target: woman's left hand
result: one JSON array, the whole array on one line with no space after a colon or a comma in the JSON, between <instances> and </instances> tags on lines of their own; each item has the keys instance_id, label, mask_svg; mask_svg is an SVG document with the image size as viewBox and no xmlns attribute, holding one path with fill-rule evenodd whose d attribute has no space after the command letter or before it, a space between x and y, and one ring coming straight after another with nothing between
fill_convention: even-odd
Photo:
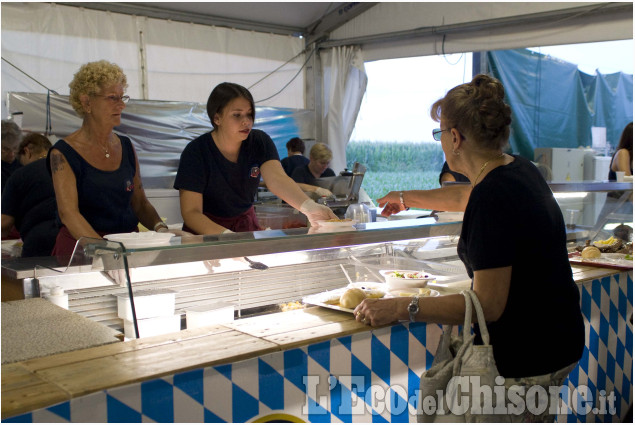
<instances>
[{"instance_id":1,"label":"woman's left hand","mask_svg":"<svg viewBox=\"0 0 635 425\"><path fill-rule=\"evenodd\" d=\"M399 311L407 311L407 298L387 298L383 299L371 298L366 298L354 309L355 319L359 322L373 326L379 326L395 322L400 319ZM406 304L403 303L405 299Z\"/></svg>"}]
</instances>

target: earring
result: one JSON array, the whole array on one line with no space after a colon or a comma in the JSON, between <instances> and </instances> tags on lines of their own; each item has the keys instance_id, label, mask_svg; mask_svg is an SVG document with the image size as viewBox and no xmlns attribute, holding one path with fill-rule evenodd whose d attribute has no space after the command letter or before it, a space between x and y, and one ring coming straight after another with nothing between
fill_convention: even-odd
<instances>
[{"instance_id":1,"label":"earring","mask_svg":"<svg viewBox=\"0 0 635 425\"><path fill-rule=\"evenodd\" d=\"M460 152L456 150L453 150L453 154L457 156L461 155L460 154Z\"/></svg>"}]
</instances>

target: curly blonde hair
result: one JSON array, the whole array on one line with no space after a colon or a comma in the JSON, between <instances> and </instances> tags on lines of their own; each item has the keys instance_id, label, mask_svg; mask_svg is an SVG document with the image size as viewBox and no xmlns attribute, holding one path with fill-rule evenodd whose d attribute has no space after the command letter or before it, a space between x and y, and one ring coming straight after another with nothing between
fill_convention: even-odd
<instances>
[{"instance_id":1,"label":"curly blonde hair","mask_svg":"<svg viewBox=\"0 0 635 425\"><path fill-rule=\"evenodd\" d=\"M91 96L97 94L105 87L115 84L121 84L125 90L128 86L126 77L121 68L117 65L104 60L86 63L74 74L73 80L69 83L70 93L70 101L71 105L78 115L83 118L85 114L83 106L79 97L84 94Z\"/></svg>"}]
</instances>

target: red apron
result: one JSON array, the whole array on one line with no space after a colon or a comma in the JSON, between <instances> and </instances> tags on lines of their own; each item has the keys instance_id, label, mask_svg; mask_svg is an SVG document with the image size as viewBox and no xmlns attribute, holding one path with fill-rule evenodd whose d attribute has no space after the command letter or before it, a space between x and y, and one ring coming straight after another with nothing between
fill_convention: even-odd
<instances>
[{"instance_id":1,"label":"red apron","mask_svg":"<svg viewBox=\"0 0 635 425\"><path fill-rule=\"evenodd\" d=\"M73 253L77 240L73 237L69 231L66 226L62 225L58 233L54 247L51 255L60 257L69 256ZM95 231L102 237L110 232L105 232ZM133 230L138 232L138 227Z\"/></svg>"},{"instance_id":2,"label":"red apron","mask_svg":"<svg viewBox=\"0 0 635 425\"><path fill-rule=\"evenodd\" d=\"M218 217L204 212L204 215L217 224L226 228L234 232L246 232L263 230L259 225L255 212L254 206L251 206L249 209L237 216L231 217ZM198 234L192 230L184 223L183 226L183 230L194 234Z\"/></svg>"}]
</instances>

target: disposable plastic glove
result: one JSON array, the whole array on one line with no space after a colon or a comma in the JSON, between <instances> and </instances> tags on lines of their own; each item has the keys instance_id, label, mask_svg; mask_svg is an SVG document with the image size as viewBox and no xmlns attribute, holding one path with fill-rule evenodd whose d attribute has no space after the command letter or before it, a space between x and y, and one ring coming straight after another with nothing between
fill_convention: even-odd
<instances>
[{"instance_id":1,"label":"disposable plastic glove","mask_svg":"<svg viewBox=\"0 0 635 425\"><path fill-rule=\"evenodd\" d=\"M324 220L337 219L338 217L333 213L331 209L323 205L317 203L310 199L306 199L301 206L300 211L307 216L312 226L318 226L317 220Z\"/></svg>"},{"instance_id":2,"label":"disposable plastic glove","mask_svg":"<svg viewBox=\"0 0 635 425\"><path fill-rule=\"evenodd\" d=\"M316 194L321 197L329 197L333 195L332 192L327 189L319 187L317 187L317 188L315 191Z\"/></svg>"}]
</instances>

